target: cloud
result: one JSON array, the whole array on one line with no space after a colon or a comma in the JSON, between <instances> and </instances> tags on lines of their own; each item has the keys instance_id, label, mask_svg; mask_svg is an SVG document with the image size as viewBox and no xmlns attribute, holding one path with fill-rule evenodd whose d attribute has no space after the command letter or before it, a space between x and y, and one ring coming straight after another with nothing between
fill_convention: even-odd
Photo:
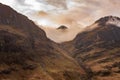
<instances>
[{"instance_id":1,"label":"cloud","mask_svg":"<svg viewBox=\"0 0 120 80\"><path fill-rule=\"evenodd\" d=\"M66 0L37 0L39 2L43 2L44 1L44 5L45 4L49 5L47 4L54 6L58 8L64 9L67 8L66 4Z\"/></svg>"},{"instance_id":2,"label":"cloud","mask_svg":"<svg viewBox=\"0 0 120 80\"><path fill-rule=\"evenodd\" d=\"M120 17L120 0L0 0L0 2L1 2L10 6L19 12L27 16L37 24L40 25L44 26L45 28L47 27L51 27L46 29L45 30L48 35L46 35L52 38L50 39L60 39L57 41L61 41L66 40L62 37L67 37L68 35L72 35L70 39L70 36L67 40L69 39L69 40L73 38L80 30L79 31L76 29L82 29L82 28L90 25L96 21L98 19L104 16L106 16L111 15ZM60 25L64 25L69 27L69 31L65 33L67 34L63 36L63 34L62 33L57 31L53 28L56 28L60 26ZM55 34L52 33L54 32ZM55 31L53 31L54 29ZM72 31L73 30L75 31ZM57 37L54 37L55 36Z\"/></svg>"},{"instance_id":3,"label":"cloud","mask_svg":"<svg viewBox=\"0 0 120 80\"><path fill-rule=\"evenodd\" d=\"M81 3L85 5L79 7L75 7L75 9L71 10L71 13L76 11L73 11L76 9L77 11L78 9L78 14L75 14L79 16L81 17L77 20L81 21L81 23L82 23L86 26L92 24L93 22L101 17L109 15L112 15L120 17L120 11L118 11L120 8L119 3L120 5L120 1L118 0L79 0L80 2ZM82 20L79 19L83 18L82 19Z\"/></svg>"},{"instance_id":4,"label":"cloud","mask_svg":"<svg viewBox=\"0 0 120 80\"><path fill-rule=\"evenodd\" d=\"M65 20L68 19L76 21L80 23L85 26L92 24L94 21L101 17L108 15L114 15L119 17L120 16L119 12L120 14L119 8L120 10L120 5L119 7L120 1L118 0L0 0L0 2L4 3L11 6L12 7L17 10L17 11L22 13L26 15L31 19L34 17L33 13L39 13L37 12L43 11L47 13L51 13L52 15L56 14L60 15L58 16L58 20L59 18L63 16ZM64 17L67 16L66 18ZM62 13L62 16L61 15ZM49 19L49 16L48 17ZM62 19L63 21L63 18ZM61 23L61 20L60 21Z\"/></svg>"}]
</instances>

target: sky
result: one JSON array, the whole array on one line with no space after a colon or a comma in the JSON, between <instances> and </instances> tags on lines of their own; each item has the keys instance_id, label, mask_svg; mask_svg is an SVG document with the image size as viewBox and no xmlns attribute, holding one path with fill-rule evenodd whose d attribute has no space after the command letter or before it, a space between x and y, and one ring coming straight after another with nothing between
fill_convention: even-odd
<instances>
[{"instance_id":1,"label":"sky","mask_svg":"<svg viewBox=\"0 0 120 80\"><path fill-rule=\"evenodd\" d=\"M48 33L48 37L50 37L50 35L49 34L53 32L53 30L61 25L64 25L68 27L69 29L69 31L67 31L67 34L69 34L69 35L74 34L74 37L71 38L72 40L79 31L78 28L81 29L92 24L98 19L105 16L111 15L120 17L120 0L0 0L1 3L11 6L14 9L20 13L24 14L25 15L30 19L34 21L37 25L40 25L44 27L43 29L47 31L45 32ZM56 34L60 33L60 31L55 31ZM77 30L76 32L71 30ZM62 38L61 37L55 37L58 38ZM62 37L63 39L65 36ZM54 36L53 34L52 36Z\"/></svg>"}]
</instances>

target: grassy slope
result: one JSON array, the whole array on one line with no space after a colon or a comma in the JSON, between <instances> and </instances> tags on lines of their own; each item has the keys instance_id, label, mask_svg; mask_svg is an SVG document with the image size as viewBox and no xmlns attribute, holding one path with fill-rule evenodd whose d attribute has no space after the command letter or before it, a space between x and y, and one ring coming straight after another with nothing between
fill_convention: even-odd
<instances>
[{"instance_id":1,"label":"grassy slope","mask_svg":"<svg viewBox=\"0 0 120 80\"><path fill-rule=\"evenodd\" d=\"M28 36L24 33L26 32L21 32L21 30L17 29L14 27L3 25L0 26L0 31L1 35L0 40L1 48L8 43L3 43L4 41L4 37L9 38L8 41L12 43L12 44L7 45L7 48L6 48L2 51L1 49L0 56L0 64L1 62L0 69L0 79L2 80L6 79L13 80L44 80L42 79L47 80L81 80L82 77L81 76L85 74L86 74L84 70L78 65L76 61L67 55L66 56L66 52L61 49L54 43L48 40L49 41L43 41L42 44L44 44L40 47L36 47L38 48L36 50L32 50L32 48L26 45L30 45L29 42L30 44L29 39L27 42ZM26 48L25 52L23 51L25 50L21 51L18 49L20 48L22 47ZM48 43L45 42L50 42L50 44ZM8 47L11 49L9 50ZM8 51L6 52L7 49L8 49ZM35 42L38 43L40 42ZM16 50L17 48L17 52Z\"/></svg>"},{"instance_id":2,"label":"grassy slope","mask_svg":"<svg viewBox=\"0 0 120 80\"><path fill-rule=\"evenodd\" d=\"M114 80L119 80L120 78L120 67L119 65L120 61L120 57L119 34L120 28L115 26L116 25L110 25L106 26L101 26L96 29L95 29L92 31L84 32L79 34L73 41L62 43L63 48L72 54L70 54L70 55L80 62L86 63L85 64L85 65L91 68L93 73L94 79L95 80ZM112 66L115 65L117 66Z\"/></svg>"}]
</instances>

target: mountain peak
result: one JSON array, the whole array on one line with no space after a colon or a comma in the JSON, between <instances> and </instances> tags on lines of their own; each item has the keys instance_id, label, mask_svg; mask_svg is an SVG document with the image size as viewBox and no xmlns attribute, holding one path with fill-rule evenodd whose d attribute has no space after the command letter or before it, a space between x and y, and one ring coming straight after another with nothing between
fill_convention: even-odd
<instances>
[{"instance_id":1,"label":"mountain peak","mask_svg":"<svg viewBox=\"0 0 120 80\"><path fill-rule=\"evenodd\" d=\"M101 25L111 24L119 26L120 22L120 18L115 16L107 16L103 17L96 21L95 23L99 23L97 24Z\"/></svg>"},{"instance_id":2,"label":"mountain peak","mask_svg":"<svg viewBox=\"0 0 120 80\"><path fill-rule=\"evenodd\" d=\"M10 7L1 3L0 4L0 16L6 16L6 18L10 16L11 15L15 15L13 14L17 11L15 11ZM3 15L3 13L4 13L4 14Z\"/></svg>"},{"instance_id":3,"label":"mountain peak","mask_svg":"<svg viewBox=\"0 0 120 80\"><path fill-rule=\"evenodd\" d=\"M68 29L66 26L62 25L56 29L59 29L64 30Z\"/></svg>"},{"instance_id":4,"label":"mountain peak","mask_svg":"<svg viewBox=\"0 0 120 80\"><path fill-rule=\"evenodd\" d=\"M120 22L120 18L116 16L107 16L103 17L96 21L95 23L101 22L114 21L119 20Z\"/></svg>"}]
</instances>

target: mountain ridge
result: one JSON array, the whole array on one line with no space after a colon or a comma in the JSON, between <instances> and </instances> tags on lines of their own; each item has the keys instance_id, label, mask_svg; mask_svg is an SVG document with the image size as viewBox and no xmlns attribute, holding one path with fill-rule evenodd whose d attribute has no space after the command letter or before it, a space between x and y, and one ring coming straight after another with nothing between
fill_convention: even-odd
<instances>
[{"instance_id":1,"label":"mountain ridge","mask_svg":"<svg viewBox=\"0 0 120 80\"><path fill-rule=\"evenodd\" d=\"M95 22L95 23L104 24L109 21L114 21L112 22L120 21L120 18L116 16L106 16L104 17L103 17L99 19L96 21Z\"/></svg>"},{"instance_id":2,"label":"mountain ridge","mask_svg":"<svg viewBox=\"0 0 120 80\"><path fill-rule=\"evenodd\" d=\"M88 76L86 72L82 68L73 58L65 54L67 53L67 52L63 50L54 42L47 38L45 32L37 26L30 20L26 17L18 13L8 6L1 4L0 5L0 64L1 62L0 69L0 80L6 80L4 79L15 80L44 80L67 80L71 79L78 80L87 80Z\"/></svg>"},{"instance_id":3,"label":"mountain ridge","mask_svg":"<svg viewBox=\"0 0 120 80\"><path fill-rule=\"evenodd\" d=\"M120 41L120 28L119 26L112 23L108 24L107 23L108 19L111 19L111 17L105 17L100 19L90 26L87 28L91 27L90 30L86 28L88 30L84 30L84 31L79 33L74 40L67 42L61 43L60 45L61 47L69 52L69 56L70 55L74 58L79 62L81 63L81 62L85 63L85 65L92 69L93 75L93 80L110 80L114 79L115 80L119 80L119 78L120 74L115 72L114 70L115 68L118 73L120 69L118 64L120 61L120 45L119 47ZM112 66L115 65L116 63L116 66Z\"/></svg>"}]
</instances>

